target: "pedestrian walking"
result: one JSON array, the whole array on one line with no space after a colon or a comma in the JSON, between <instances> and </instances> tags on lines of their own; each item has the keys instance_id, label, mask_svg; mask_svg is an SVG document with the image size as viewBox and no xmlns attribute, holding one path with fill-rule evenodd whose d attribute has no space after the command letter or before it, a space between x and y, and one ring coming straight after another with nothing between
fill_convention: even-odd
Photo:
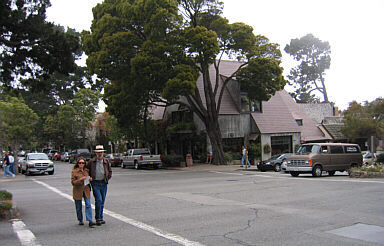
<instances>
[{"instance_id":1,"label":"pedestrian walking","mask_svg":"<svg viewBox=\"0 0 384 246\"><path fill-rule=\"evenodd\" d=\"M8 156L10 164L10 166L9 171L14 174L15 174L14 165L15 160L11 152L9 152Z\"/></svg>"},{"instance_id":2,"label":"pedestrian walking","mask_svg":"<svg viewBox=\"0 0 384 246\"><path fill-rule=\"evenodd\" d=\"M75 206L76 210L77 218L79 222L79 225L84 225L83 219L82 204L82 200L84 197L85 207L85 211L86 219L88 222L89 227L92 227L96 224L92 220L92 210L90 198L90 182L93 179L89 175L88 169L85 168L86 162L85 158L79 158L74 166L72 170L71 179L71 183L73 186L73 198L75 202Z\"/></svg>"},{"instance_id":3,"label":"pedestrian walking","mask_svg":"<svg viewBox=\"0 0 384 246\"><path fill-rule=\"evenodd\" d=\"M248 151L246 146L242 146L242 162L241 167L245 166L244 165L244 161L246 160L247 161L246 166L248 163L248 167L250 167L250 163L248 157Z\"/></svg>"},{"instance_id":4,"label":"pedestrian walking","mask_svg":"<svg viewBox=\"0 0 384 246\"><path fill-rule=\"evenodd\" d=\"M10 176L14 178L15 177L15 173L14 175L10 170L11 163L9 157L9 152L6 152L5 155L5 157L3 161L4 171L4 176L2 177L7 178L9 177L7 176Z\"/></svg>"},{"instance_id":5,"label":"pedestrian walking","mask_svg":"<svg viewBox=\"0 0 384 246\"><path fill-rule=\"evenodd\" d=\"M91 183L95 200L95 213L96 225L100 226L101 225L106 223L103 218L103 211L106 198L108 183L112 176L112 171L110 163L108 159L103 157L104 151L103 145L97 145L94 151L96 153L96 157L92 159L88 162L87 167L89 171L90 176L92 179Z\"/></svg>"}]
</instances>

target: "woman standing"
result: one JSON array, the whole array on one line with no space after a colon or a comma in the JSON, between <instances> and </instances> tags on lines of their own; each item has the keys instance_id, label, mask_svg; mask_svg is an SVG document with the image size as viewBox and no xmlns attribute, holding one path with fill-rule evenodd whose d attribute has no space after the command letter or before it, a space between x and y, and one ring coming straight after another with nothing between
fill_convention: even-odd
<instances>
[{"instance_id":1,"label":"woman standing","mask_svg":"<svg viewBox=\"0 0 384 246\"><path fill-rule=\"evenodd\" d=\"M82 198L84 198L85 204L85 211L86 219L89 223L89 227L92 227L96 224L92 220L92 211L90 199L90 188L89 181L93 180L89 175L88 169L85 168L86 161L82 158L79 158L73 168L71 178L71 183L73 186L73 198L75 202L76 211L78 222L79 220L79 225L84 225L83 221L82 204Z\"/></svg>"}]
</instances>

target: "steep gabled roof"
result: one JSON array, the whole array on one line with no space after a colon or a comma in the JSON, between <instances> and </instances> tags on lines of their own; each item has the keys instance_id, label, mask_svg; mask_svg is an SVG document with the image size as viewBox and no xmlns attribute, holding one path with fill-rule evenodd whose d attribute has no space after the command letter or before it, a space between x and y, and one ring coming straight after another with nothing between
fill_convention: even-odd
<instances>
[{"instance_id":1,"label":"steep gabled roof","mask_svg":"<svg viewBox=\"0 0 384 246\"><path fill-rule=\"evenodd\" d=\"M301 109L290 95L284 90L282 90L277 92L269 101L263 103L263 113L251 113L261 133L270 133L301 132L301 139L305 141L309 141L328 140L312 120ZM295 120L301 120L303 124L300 127Z\"/></svg>"},{"instance_id":2,"label":"steep gabled roof","mask_svg":"<svg viewBox=\"0 0 384 246\"><path fill-rule=\"evenodd\" d=\"M300 132L300 129L284 101L283 97L281 92L277 92L274 96L272 96L270 100L266 102L262 101L262 113L252 113L252 116L256 123L261 133L285 133Z\"/></svg>"},{"instance_id":3,"label":"steep gabled roof","mask_svg":"<svg viewBox=\"0 0 384 246\"><path fill-rule=\"evenodd\" d=\"M240 114L239 110L234 102L235 99L231 96L227 88L225 88L221 104L220 110L219 114ZM221 60L219 67L219 71L221 76L219 76L219 87L218 92L222 88L223 84L222 76L228 77L234 73L239 67L241 63L234 61L229 61ZM204 106L206 106L206 102L205 98L203 80L202 76L201 74L197 81L197 87L200 93L202 101ZM210 78L214 90L216 83L216 71L214 65L211 65L209 69ZM216 98L216 102L218 102L219 96L219 92Z\"/></svg>"}]
</instances>

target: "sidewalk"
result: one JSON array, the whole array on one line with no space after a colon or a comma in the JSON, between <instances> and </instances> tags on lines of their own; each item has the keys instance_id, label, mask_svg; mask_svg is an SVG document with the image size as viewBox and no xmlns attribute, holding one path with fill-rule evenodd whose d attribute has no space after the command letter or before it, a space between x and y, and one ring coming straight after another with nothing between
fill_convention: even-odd
<instances>
[{"instance_id":1,"label":"sidewalk","mask_svg":"<svg viewBox=\"0 0 384 246\"><path fill-rule=\"evenodd\" d=\"M218 165L203 163L195 163L191 166L187 167L166 167L166 169L173 170L193 171L231 171L242 170L246 170L246 168L245 167L241 167L241 165ZM256 166L252 166L247 169L249 170L257 170L257 168Z\"/></svg>"}]
</instances>

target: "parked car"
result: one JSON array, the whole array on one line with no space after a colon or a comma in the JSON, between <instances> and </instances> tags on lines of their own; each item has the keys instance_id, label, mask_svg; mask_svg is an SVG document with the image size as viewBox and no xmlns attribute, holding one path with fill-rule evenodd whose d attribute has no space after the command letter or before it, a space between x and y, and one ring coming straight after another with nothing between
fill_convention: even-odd
<instances>
[{"instance_id":1,"label":"parked car","mask_svg":"<svg viewBox=\"0 0 384 246\"><path fill-rule=\"evenodd\" d=\"M53 154L52 160L53 160L57 161L61 159L61 153L59 152L57 152Z\"/></svg>"},{"instance_id":2,"label":"parked car","mask_svg":"<svg viewBox=\"0 0 384 246\"><path fill-rule=\"evenodd\" d=\"M69 156L70 158L69 152L64 152L61 154L60 161L66 162L69 162Z\"/></svg>"},{"instance_id":3,"label":"parked car","mask_svg":"<svg viewBox=\"0 0 384 246\"><path fill-rule=\"evenodd\" d=\"M123 162L121 165L122 169L128 166L134 167L135 169L139 169L144 166L148 167L148 166L152 167L156 169L162 165L161 156L159 155L152 155L149 150L150 149L129 149L126 155L123 156Z\"/></svg>"},{"instance_id":4,"label":"parked car","mask_svg":"<svg viewBox=\"0 0 384 246\"><path fill-rule=\"evenodd\" d=\"M42 174L47 172L50 176L54 174L54 164L48 157L45 153L28 153L25 157L21 162L21 173L28 175L35 174Z\"/></svg>"},{"instance_id":5,"label":"parked car","mask_svg":"<svg viewBox=\"0 0 384 246\"><path fill-rule=\"evenodd\" d=\"M55 155L55 153L59 152L56 150L52 150L52 149L48 151L47 155L50 160L53 160L53 156Z\"/></svg>"},{"instance_id":6,"label":"parked car","mask_svg":"<svg viewBox=\"0 0 384 246\"><path fill-rule=\"evenodd\" d=\"M70 154L69 162L72 163L76 162L76 160L80 157L82 157L88 161L90 159L91 155L88 149L74 149Z\"/></svg>"},{"instance_id":7,"label":"parked car","mask_svg":"<svg viewBox=\"0 0 384 246\"><path fill-rule=\"evenodd\" d=\"M112 167L120 166L118 167L120 167L123 161L122 156L122 154L118 153L111 153L113 154L109 154L105 157L109 159Z\"/></svg>"},{"instance_id":8,"label":"parked car","mask_svg":"<svg viewBox=\"0 0 384 246\"><path fill-rule=\"evenodd\" d=\"M326 170L330 176L334 175L336 171L348 171L353 167L361 166L363 159L359 145L347 143L309 143L301 146L296 154L289 156L287 164L287 169L293 177L297 177L302 173L312 173L313 177L318 177L322 176L322 172Z\"/></svg>"},{"instance_id":9,"label":"parked car","mask_svg":"<svg viewBox=\"0 0 384 246\"><path fill-rule=\"evenodd\" d=\"M368 153L363 154L363 164L367 165L371 165L375 163L376 159L377 158L376 153L366 152Z\"/></svg>"},{"instance_id":10,"label":"parked car","mask_svg":"<svg viewBox=\"0 0 384 246\"><path fill-rule=\"evenodd\" d=\"M280 172L282 170L281 167L283 163L288 157L292 155L292 153L283 153L285 154L280 154L272 156L272 157L267 160L266 160L259 162L257 166L258 170L262 171L273 170L276 172Z\"/></svg>"}]
</instances>

